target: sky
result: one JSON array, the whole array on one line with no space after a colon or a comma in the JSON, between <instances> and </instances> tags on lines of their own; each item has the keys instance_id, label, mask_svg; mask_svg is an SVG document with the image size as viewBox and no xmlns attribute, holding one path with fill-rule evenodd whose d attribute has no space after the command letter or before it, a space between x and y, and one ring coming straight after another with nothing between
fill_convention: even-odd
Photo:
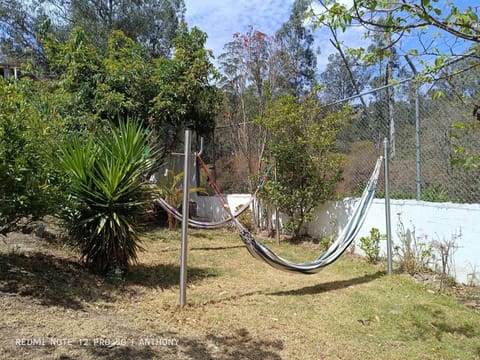
<instances>
[{"instance_id":1,"label":"sky","mask_svg":"<svg viewBox=\"0 0 480 360\"><path fill-rule=\"evenodd\" d=\"M195 26L207 33L208 37L206 45L206 49L211 49L216 59L222 53L224 45L232 40L234 32L244 34L249 30L249 26L253 26L253 29L263 32L269 35L274 35L289 18L295 0L184 0L186 7L186 21L190 27ZM328 34L317 29L314 33L316 39L315 44L320 53L317 59L317 66L320 70L324 68L328 61L328 55L335 51L329 40ZM350 46L356 46L365 42L354 28L342 37ZM347 3L352 0L343 0Z\"/></svg>"},{"instance_id":2,"label":"sky","mask_svg":"<svg viewBox=\"0 0 480 360\"><path fill-rule=\"evenodd\" d=\"M206 48L213 50L215 57L221 54L225 44L231 41L233 33L246 33L250 24L255 29L270 35L274 35L280 28L282 24L288 20L294 0L184 0L186 7L186 21L190 27L196 26L208 34Z\"/></svg>"},{"instance_id":3,"label":"sky","mask_svg":"<svg viewBox=\"0 0 480 360\"><path fill-rule=\"evenodd\" d=\"M190 27L196 26L208 34L206 48L211 49L216 59L223 51L223 46L232 40L232 35L237 32L243 34L247 32L250 26L269 35L274 35L284 22L288 21L293 6L294 0L184 0L186 7L186 21ZM325 28L322 32L318 29L314 31L315 45L320 51L317 61L317 66L320 71L324 68L328 61L328 55L336 51L330 43L330 35ZM340 38L347 45L351 47L368 46L368 42L363 37L363 28L351 28L344 34L340 34ZM452 0L457 5L462 6L471 5L479 0ZM344 0L347 5L351 5L352 0Z\"/></svg>"}]
</instances>

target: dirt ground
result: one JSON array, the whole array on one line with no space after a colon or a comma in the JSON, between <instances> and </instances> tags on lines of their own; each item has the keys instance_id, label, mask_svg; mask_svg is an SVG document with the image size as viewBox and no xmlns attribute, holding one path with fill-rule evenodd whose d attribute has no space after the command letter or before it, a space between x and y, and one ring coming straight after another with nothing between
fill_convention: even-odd
<instances>
[{"instance_id":1,"label":"dirt ground","mask_svg":"<svg viewBox=\"0 0 480 360\"><path fill-rule=\"evenodd\" d=\"M42 225L31 228L28 233L16 232L0 237L0 304L2 311L0 317L0 358L5 359L47 358L52 359L208 359L218 352L218 358L279 359L278 353L283 346L274 340L257 339L247 332L233 331L230 335L227 330L222 336L208 335L201 337L188 330L195 327L196 320L187 316L177 317L173 315L167 319L162 319L164 324L175 324L176 328L182 329L181 333L156 327L153 318L175 312L163 303L159 303L163 308L142 309L142 314L141 326L131 327L132 313L129 309L142 306L140 299L147 297L155 304L155 294L164 296L166 291L173 300L176 296L171 288L178 282L177 274L172 275L168 264L156 271L166 274L160 285L149 278L147 272L132 281L129 287L117 288L105 282L102 278L86 272L76 254L56 241L58 230L55 226L46 228ZM453 296L466 305L480 311L480 289L457 285L453 289ZM193 271L192 276L207 279L212 275ZM420 277L418 281L434 281L430 278ZM136 272L142 274L142 268L138 267Z\"/></svg>"}]
</instances>

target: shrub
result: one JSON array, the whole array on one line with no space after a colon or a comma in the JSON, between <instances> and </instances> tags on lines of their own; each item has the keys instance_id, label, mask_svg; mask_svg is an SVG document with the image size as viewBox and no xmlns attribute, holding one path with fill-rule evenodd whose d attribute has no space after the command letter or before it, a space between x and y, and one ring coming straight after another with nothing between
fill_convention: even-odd
<instances>
[{"instance_id":1,"label":"shrub","mask_svg":"<svg viewBox=\"0 0 480 360\"><path fill-rule=\"evenodd\" d=\"M360 238L360 249L364 251L367 257L369 263L375 263L380 260L380 240L386 236L381 234L378 228L372 228L370 231L370 236Z\"/></svg>"},{"instance_id":2,"label":"shrub","mask_svg":"<svg viewBox=\"0 0 480 360\"><path fill-rule=\"evenodd\" d=\"M62 122L49 105L48 97L44 95L40 84L36 84L27 80L11 82L0 80L0 152L0 232L6 233L15 229L19 220L24 217L34 220L48 214L54 214L60 207L62 195L59 189L61 180L55 165L55 155L63 130Z\"/></svg>"},{"instance_id":3,"label":"shrub","mask_svg":"<svg viewBox=\"0 0 480 360\"><path fill-rule=\"evenodd\" d=\"M141 249L139 236L145 216L152 203L155 190L146 180L146 175L156 170L158 163L155 159L159 149L150 149L150 157L145 157L146 152L149 148L148 137L138 122L128 121L117 128L113 127L82 142L78 137L74 137L73 142L62 148L60 158L61 166L71 179L69 188L73 203L66 216L68 232L75 244L80 250L83 258L94 271L106 274L120 270L124 272L128 270L129 263L137 260L137 252Z\"/></svg>"}]
</instances>

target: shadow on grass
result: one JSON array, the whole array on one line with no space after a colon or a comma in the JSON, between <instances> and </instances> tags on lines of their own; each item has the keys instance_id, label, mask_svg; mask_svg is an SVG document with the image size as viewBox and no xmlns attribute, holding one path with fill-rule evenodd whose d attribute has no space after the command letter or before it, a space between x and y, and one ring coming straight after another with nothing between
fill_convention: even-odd
<instances>
[{"instance_id":1,"label":"shadow on grass","mask_svg":"<svg viewBox=\"0 0 480 360\"><path fill-rule=\"evenodd\" d=\"M211 247L194 247L189 250L199 250L208 251L225 250L234 249L245 248L245 246L243 245L232 245L234 246L229 246Z\"/></svg>"},{"instance_id":2,"label":"shadow on grass","mask_svg":"<svg viewBox=\"0 0 480 360\"><path fill-rule=\"evenodd\" d=\"M462 324L458 324L458 320L449 321L443 309L432 309L431 307L424 305L416 305L412 318L412 323L415 327L414 332L416 334L416 338L426 340L433 337L440 341L444 335L452 336L453 333L467 338L472 338L480 336L480 330L470 322L466 322Z\"/></svg>"},{"instance_id":3,"label":"shadow on grass","mask_svg":"<svg viewBox=\"0 0 480 360\"><path fill-rule=\"evenodd\" d=\"M101 298L107 301L112 301L110 297L101 291L97 284L100 278L87 272L79 262L72 260L57 257L39 252L26 253L0 253L0 293L17 295L38 299L42 305L51 306L51 305L74 309L82 309L81 300L91 301Z\"/></svg>"},{"instance_id":4,"label":"shadow on grass","mask_svg":"<svg viewBox=\"0 0 480 360\"><path fill-rule=\"evenodd\" d=\"M111 360L132 360L161 359L165 360L188 359L196 360L215 359L247 359L282 360L280 353L284 348L284 342L271 338L260 338L250 334L245 328L241 328L229 335L208 333L197 336L183 336L175 332L163 332L159 331L143 332L139 335L133 333L124 337L98 337L94 335L81 344L75 342L68 346L63 347L43 346L22 347L22 358L50 358L55 350L55 358L65 360L86 358L90 359ZM18 358L18 348L12 345L3 349L5 358ZM99 344L97 340L106 340L106 344Z\"/></svg>"},{"instance_id":5,"label":"shadow on grass","mask_svg":"<svg viewBox=\"0 0 480 360\"><path fill-rule=\"evenodd\" d=\"M128 339L127 343L130 346L117 346L112 348L104 347L89 347L88 350L95 358L108 360L112 359L150 359L154 358L163 359L173 359L182 358L199 360L219 358L220 359L257 359L280 360L281 357L279 353L284 347L282 341L269 339L260 339L253 336L245 329L240 329L230 336L223 336L211 334L200 337L183 337L178 334L172 333L159 333L150 335L144 338ZM159 343L156 345L151 345L151 341ZM169 346L164 344L169 342Z\"/></svg>"},{"instance_id":6,"label":"shadow on grass","mask_svg":"<svg viewBox=\"0 0 480 360\"><path fill-rule=\"evenodd\" d=\"M328 282L293 290L273 292L268 295L295 295L299 296L304 295L311 295L345 288L356 285L373 281L385 275L387 273L384 271L378 271L373 274L368 274L363 276L345 280L335 281Z\"/></svg>"},{"instance_id":7,"label":"shadow on grass","mask_svg":"<svg viewBox=\"0 0 480 360\"><path fill-rule=\"evenodd\" d=\"M159 264L153 265L137 264L132 266L125 280L125 285L139 285L147 287L152 287L166 289L179 284L180 272L180 266L175 264ZM188 283L202 280L206 278L219 276L220 272L216 269L210 268L205 269L201 268L189 267L187 270Z\"/></svg>"}]
</instances>

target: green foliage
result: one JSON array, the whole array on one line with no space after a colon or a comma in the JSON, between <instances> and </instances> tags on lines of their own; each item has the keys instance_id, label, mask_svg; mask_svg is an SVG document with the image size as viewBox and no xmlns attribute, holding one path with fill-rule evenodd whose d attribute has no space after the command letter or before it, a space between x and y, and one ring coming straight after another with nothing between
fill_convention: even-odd
<instances>
[{"instance_id":1,"label":"green foliage","mask_svg":"<svg viewBox=\"0 0 480 360\"><path fill-rule=\"evenodd\" d=\"M149 144L148 137L139 122L129 121L120 123L118 128L112 127L107 131L102 131L84 141L75 136L71 142L60 149L60 165L70 179L69 190L72 197L72 205L66 215L68 232L75 244L80 250L87 264L95 271L102 273L113 271L118 268L123 271L128 270L129 263L137 260L137 251L141 249L139 235L144 217L151 206L155 190L146 180L146 175L156 170L159 162L155 159L159 152ZM143 156L150 146L150 157Z\"/></svg>"},{"instance_id":2,"label":"green foliage","mask_svg":"<svg viewBox=\"0 0 480 360\"><path fill-rule=\"evenodd\" d=\"M480 169L480 157L478 145L478 138L479 122L475 120L471 122L466 122L456 121L452 126L451 137L452 135L454 155L452 161L452 165L460 166L470 171Z\"/></svg>"},{"instance_id":3,"label":"green foliage","mask_svg":"<svg viewBox=\"0 0 480 360\"><path fill-rule=\"evenodd\" d=\"M183 0L172 0L168 1L158 0L144 0L140 1L124 0L113 0L100 2L91 0L78 0L71 2L70 26L80 26L90 33L95 41L96 47L103 49L108 42L108 35L113 30L120 30L136 42L146 47L153 56L157 57L170 55L173 40L180 22L184 20L185 6ZM60 6L62 0L50 0Z\"/></svg>"},{"instance_id":4,"label":"green foliage","mask_svg":"<svg viewBox=\"0 0 480 360\"><path fill-rule=\"evenodd\" d=\"M215 86L210 85L211 80L217 77L217 72L210 60L212 53L204 48L207 34L194 27L189 31L186 24L182 24L174 41L174 49L173 59L162 58L157 61L154 74L154 82L157 93L152 100L152 125L161 135L169 151L178 140L178 135L186 126L192 129L200 136L207 135L212 131L215 125L214 120L217 111L220 105L220 94Z\"/></svg>"},{"instance_id":5,"label":"green foliage","mask_svg":"<svg viewBox=\"0 0 480 360\"><path fill-rule=\"evenodd\" d=\"M299 103L293 96L287 96L273 103L264 116L255 120L268 129L269 133L269 139L266 152L271 159L275 159L277 178L266 183L262 193L273 204L290 217L291 227L295 239L299 236L302 225L310 219L316 206L333 197L335 185L341 178L343 157L335 152L335 141L338 133L348 115L346 111L327 114L322 118L318 115L322 113L317 102L311 98Z\"/></svg>"},{"instance_id":6,"label":"green foliage","mask_svg":"<svg viewBox=\"0 0 480 360\"><path fill-rule=\"evenodd\" d=\"M384 239L386 236L381 234L378 228L372 228L370 231L370 236L360 238L360 247L365 253L369 263L375 263L380 260L380 240Z\"/></svg>"},{"instance_id":7,"label":"green foliage","mask_svg":"<svg viewBox=\"0 0 480 360\"><path fill-rule=\"evenodd\" d=\"M63 126L62 120L54 114L54 110L50 105L50 98L45 95L41 84L27 80L8 82L0 80L0 96L2 100L0 104L0 231L5 232L14 228L17 221L23 217L39 218L47 214L53 214L57 212L62 202L62 195L60 190L61 178L56 170L54 157L57 147L62 138Z\"/></svg>"},{"instance_id":8,"label":"green foliage","mask_svg":"<svg viewBox=\"0 0 480 360\"><path fill-rule=\"evenodd\" d=\"M292 7L292 11L287 22L285 22L276 34L280 47L281 54L277 55L278 61L277 66L281 67L280 79L281 87L286 90L288 94L299 96L310 93L315 84L317 61L317 55L314 49L314 37L311 28L305 25L305 16L311 4L311 0L295 0Z\"/></svg>"}]
</instances>

